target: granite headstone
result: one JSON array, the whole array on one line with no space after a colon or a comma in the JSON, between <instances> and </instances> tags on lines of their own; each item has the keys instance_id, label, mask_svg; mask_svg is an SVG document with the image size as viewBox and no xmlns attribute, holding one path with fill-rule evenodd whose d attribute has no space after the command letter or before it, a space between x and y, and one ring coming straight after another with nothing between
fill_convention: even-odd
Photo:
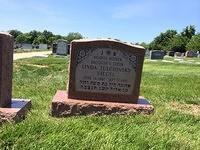
<instances>
[{"instance_id":1,"label":"granite headstone","mask_svg":"<svg viewBox=\"0 0 200 150\"><path fill-rule=\"evenodd\" d=\"M160 50L151 50L150 53L150 59L163 59L165 55L164 51Z\"/></svg>"},{"instance_id":2,"label":"granite headstone","mask_svg":"<svg viewBox=\"0 0 200 150\"><path fill-rule=\"evenodd\" d=\"M59 40L57 43L57 49L56 54L59 55L67 55L68 53L68 42L64 40Z\"/></svg>"},{"instance_id":3,"label":"granite headstone","mask_svg":"<svg viewBox=\"0 0 200 150\"><path fill-rule=\"evenodd\" d=\"M197 57L199 55L197 53L191 50L190 51L186 51L185 56L186 57Z\"/></svg>"},{"instance_id":4,"label":"granite headstone","mask_svg":"<svg viewBox=\"0 0 200 150\"><path fill-rule=\"evenodd\" d=\"M23 43L21 46L22 49L26 49L31 50L33 48L32 44L27 43Z\"/></svg>"},{"instance_id":5,"label":"granite headstone","mask_svg":"<svg viewBox=\"0 0 200 150\"><path fill-rule=\"evenodd\" d=\"M56 54L57 50L57 44L55 43L53 43L52 48L52 53L55 54Z\"/></svg>"},{"instance_id":6,"label":"granite headstone","mask_svg":"<svg viewBox=\"0 0 200 150\"><path fill-rule=\"evenodd\" d=\"M168 56L174 57L174 53L176 52L173 51L169 51L168 54Z\"/></svg>"},{"instance_id":7,"label":"granite headstone","mask_svg":"<svg viewBox=\"0 0 200 150\"><path fill-rule=\"evenodd\" d=\"M65 116L81 114L103 114L118 113L137 112L135 108L141 107L141 112L143 109L148 113L153 111L153 107L144 98L140 97L139 98L140 84L143 64L145 52L145 50L143 47L126 44L113 40L104 40L76 40L71 42L70 73L69 78L68 91L58 91L54 97L52 103L52 116ZM141 105L141 100L146 102L147 105ZM111 109L108 112L107 109Z\"/></svg>"},{"instance_id":8,"label":"granite headstone","mask_svg":"<svg viewBox=\"0 0 200 150\"><path fill-rule=\"evenodd\" d=\"M24 118L27 110L30 108L31 104L30 100L18 99L12 99L12 85L13 57L13 42L14 40L12 36L7 33L4 33L0 32L0 125L2 122L11 121L18 121Z\"/></svg>"},{"instance_id":9,"label":"granite headstone","mask_svg":"<svg viewBox=\"0 0 200 150\"><path fill-rule=\"evenodd\" d=\"M48 49L47 44L44 44L40 43L39 45L39 49L47 49L47 47Z\"/></svg>"}]
</instances>

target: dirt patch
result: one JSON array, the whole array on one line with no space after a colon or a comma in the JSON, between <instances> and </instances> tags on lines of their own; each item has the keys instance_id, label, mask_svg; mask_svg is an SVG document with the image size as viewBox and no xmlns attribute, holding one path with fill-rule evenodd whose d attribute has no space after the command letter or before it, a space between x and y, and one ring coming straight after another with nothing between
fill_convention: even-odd
<instances>
[{"instance_id":1,"label":"dirt patch","mask_svg":"<svg viewBox=\"0 0 200 150\"><path fill-rule=\"evenodd\" d=\"M174 110L189 114L197 116L200 116L200 105L188 104L182 104L177 102L174 102L170 103L170 108L172 108Z\"/></svg>"}]
</instances>

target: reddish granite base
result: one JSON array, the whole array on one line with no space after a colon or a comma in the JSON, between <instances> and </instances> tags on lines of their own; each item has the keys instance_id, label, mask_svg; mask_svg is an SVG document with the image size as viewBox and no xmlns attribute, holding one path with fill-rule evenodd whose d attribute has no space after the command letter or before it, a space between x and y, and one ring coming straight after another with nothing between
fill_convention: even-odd
<instances>
[{"instance_id":1,"label":"reddish granite base","mask_svg":"<svg viewBox=\"0 0 200 150\"><path fill-rule=\"evenodd\" d=\"M30 108L31 106L31 102L30 100L18 99L12 99L11 104L11 106L7 108L0 108L0 124L2 124L4 122L17 122L25 118L25 116L27 112Z\"/></svg>"},{"instance_id":2,"label":"reddish granite base","mask_svg":"<svg viewBox=\"0 0 200 150\"><path fill-rule=\"evenodd\" d=\"M96 101L89 101L73 99L69 99L66 91L57 91L57 92L52 101L51 111L51 115L55 117L64 117L76 115L99 115L118 114L130 114L128 115L135 114L140 114L138 113L148 114L152 113L154 111L154 107L145 99L143 97L139 97L138 102L137 104L127 103L104 102Z\"/></svg>"}]
</instances>

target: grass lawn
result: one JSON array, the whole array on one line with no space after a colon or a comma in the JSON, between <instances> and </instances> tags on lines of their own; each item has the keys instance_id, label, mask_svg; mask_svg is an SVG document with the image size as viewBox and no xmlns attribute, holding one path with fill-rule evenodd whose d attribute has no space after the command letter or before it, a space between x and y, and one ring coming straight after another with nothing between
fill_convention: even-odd
<instances>
[{"instance_id":1,"label":"grass lawn","mask_svg":"<svg viewBox=\"0 0 200 150\"><path fill-rule=\"evenodd\" d=\"M14 61L13 97L18 98L28 98L32 100L32 108L25 121L15 124L6 123L0 129L0 149L45 149L57 150L64 149L83 149L87 150L92 149L129 149L131 150L138 149L142 150L147 149L156 149L160 150L167 149L200 149L200 64L184 63L151 62L146 60L144 64L141 88L141 95L150 100L155 107L155 113L151 115L119 116L101 116L97 117L91 116L83 116L64 118L54 118L49 115L51 100L57 89L65 89L68 78L68 63L69 58L53 58L52 56L48 58L37 58L20 60Z\"/></svg>"},{"instance_id":2,"label":"grass lawn","mask_svg":"<svg viewBox=\"0 0 200 150\"><path fill-rule=\"evenodd\" d=\"M14 49L14 53L20 53L31 52L35 52L48 51L52 51L52 49L24 49L18 48L20 49Z\"/></svg>"}]
</instances>

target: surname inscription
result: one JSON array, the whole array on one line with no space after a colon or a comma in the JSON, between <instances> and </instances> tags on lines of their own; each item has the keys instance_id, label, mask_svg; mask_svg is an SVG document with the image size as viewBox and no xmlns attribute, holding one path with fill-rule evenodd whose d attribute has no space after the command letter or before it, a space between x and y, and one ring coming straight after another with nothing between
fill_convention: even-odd
<instances>
[{"instance_id":1,"label":"surname inscription","mask_svg":"<svg viewBox=\"0 0 200 150\"><path fill-rule=\"evenodd\" d=\"M133 54L126 51L113 49L111 48L97 48L95 49L83 49L78 52L77 60L75 75L75 83L76 91L83 92L91 92L100 93L117 94L130 95L133 91L136 74L137 57Z\"/></svg>"}]
</instances>

